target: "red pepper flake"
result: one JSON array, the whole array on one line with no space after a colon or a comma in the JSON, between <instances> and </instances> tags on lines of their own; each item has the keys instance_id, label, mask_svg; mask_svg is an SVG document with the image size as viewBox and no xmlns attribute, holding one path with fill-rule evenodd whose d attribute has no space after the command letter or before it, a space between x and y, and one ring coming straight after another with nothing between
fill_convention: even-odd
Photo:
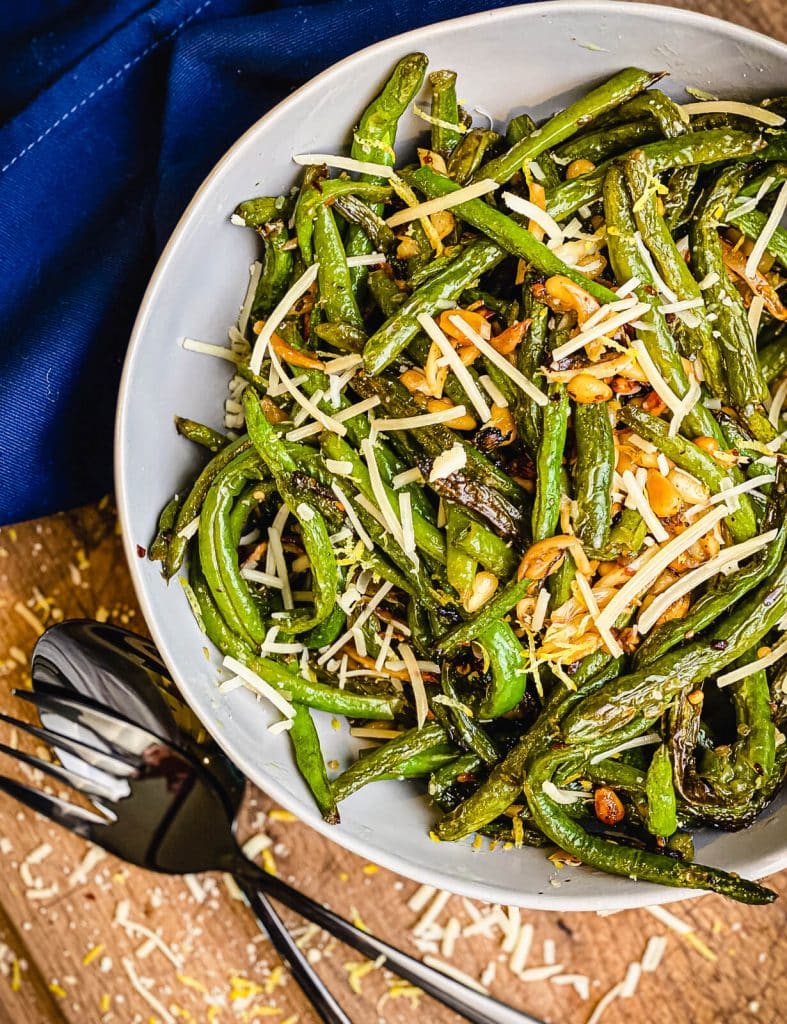
<instances>
[{"instance_id":1,"label":"red pepper flake","mask_svg":"<svg viewBox=\"0 0 787 1024\"><path fill-rule=\"evenodd\" d=\"M145 558L147 554L146 548L138 544L137 543L136 548L137 557L141 558Z\"/></svg>"}]
</instances>

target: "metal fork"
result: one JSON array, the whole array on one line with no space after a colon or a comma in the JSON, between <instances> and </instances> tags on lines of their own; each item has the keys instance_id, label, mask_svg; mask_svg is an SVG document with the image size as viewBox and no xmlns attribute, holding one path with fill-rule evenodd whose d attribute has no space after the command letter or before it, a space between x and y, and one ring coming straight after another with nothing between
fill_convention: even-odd
<instances>
[{"instance_id":1,"label":"metal fork","mask_svg":"<svg viewBox=\"0 0 787 1024\"><path fill-rule=\"evenodd\" d=\"M52 746L61 760L58 765L0 744L0 750L84 793L98 814L0 775L0 789L35 811L134 864L155 871L188 874L217 869L233 874L257 913L261 892L277 899L373 959L383 956L388 967L475 1024L541 1024L535 1019L441 973L363 931L279 879L262 871L244 857L234 837L235 816L241 800L218 785L210 766L146 730L74 693L47 687L39 692L21 692L16 695L39 708L46 725L37 727L3 714L0 719ZM320 981L322 991L316 993L324 1020L349 1024L347 1017ZM68 735L77 727L81 736Z\"/></svg>"}]
</instances>

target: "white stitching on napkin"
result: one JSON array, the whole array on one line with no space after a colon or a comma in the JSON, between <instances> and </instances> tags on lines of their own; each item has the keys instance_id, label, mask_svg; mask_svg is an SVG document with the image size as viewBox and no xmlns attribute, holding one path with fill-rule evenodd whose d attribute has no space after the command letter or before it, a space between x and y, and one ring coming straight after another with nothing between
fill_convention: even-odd
<instances>
[{"instance_id":1,"label":"white stitching on napkin","mask_svg":"<svg viewBox=\"0 0 787 1024\"><path fill-rule=\"evenodd\" d=\"M144 59L160 45L170 40L211 4L213 0L205 0L193 13L184 19L172 30L167 34L148 46L134 58L126 63L117 71L102 82L78 103L74 105L0 169L0 174L4 173L37 145L69 117L83 107L102 90L113 82L122 77L124 73Z\"/></svg>"}]
</instances>

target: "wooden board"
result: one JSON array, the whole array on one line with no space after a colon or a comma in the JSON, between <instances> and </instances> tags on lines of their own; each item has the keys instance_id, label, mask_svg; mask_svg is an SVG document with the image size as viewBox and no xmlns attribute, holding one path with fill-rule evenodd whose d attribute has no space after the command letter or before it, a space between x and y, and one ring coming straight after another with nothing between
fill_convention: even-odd
<instances>
[{"instance_id":1,"label":"wooden board","mask_svg":"<svg viewBox=\"0 0 787 1024\"><path fill-rule=\"evenodd\" d=\"M165 1022L166 1018L148 1006L129 981L128 964L176 1021L288 1021L293 1014L300 1024L313 1020L297 989L277 967L277 958L242 904L233 899L221 877L202 878L193 889L182 879L147 874L106 856L78 878L73 873L89 854L89 846L0 797L0 1022ZM527 967L544 964L544 942L552 942L562 973L578 973L590 979L589 999L582 999L571 985L523 981L511 973L501 949L502 932L458 939L451 963L478 979L491 960L498 964L491 990L511 1003L557 1024L582 1024L597 1000L624 976L628 962L640 957L650 935L668 935L667 955L656 973L644 976L634 997L612 1003L603 1020L617 1024L640 1018L655 1024L736 1024L751 1020L776 1022L787 997L784 965L787 901L762 909L744 908L710 895L670 909L695 931L690 937L678 937L645 910L609 916L522 912L535 931ZM124 562L111 501L0 531L0 710L27 718L27 708L9 694L11 687L26 685L28 655L41 628L65 617L100 617L144 631ZM255 790L248 795L243 835L269 834L276 868L292 882L350 917L360 917L373 932L417 954L411 930L420 915L406 905L417 887L350 854L275 810L268 799ZM392 980L378 969L360 980L361 996L350 991L348 966L362 959L321 934L306 936L311 955L357 1024L373 1024L378 1018L396 1024L417 1020L417 1011L404 995L380 1003ZM146 935L113 922L126 900L129 920L157 933L166 945L145 955ZM439 918L442 925L455 915L464 926L472 921L462 900L453 897ZM433 1024L446 1024L456 1018L425 1000ZM34 750L36 745L0 726L0 739ZM779 891L787 891L787 873L770 881ZM20 775L12 762L3 757L2 771ZM42 861L34 863L44 843L52 850Z\"/></svg>"},{"instance_id":2,"label":"wooden board","mask_svg":"<svg viewBox=\"0 0 787 1024\"><path fill-rule=\"evenodd\" d=\"M0 1024L220 1022L272 1021L278 1024L308 1024L314 1017L247 911L218 876L190 882L130 869L109 856L97 861L90 847L0 796ZM623 979L629 963L640 958L651 935L667 936L666 954L656 973L644 974L633 997L612 1002L602 1018L610 1024L640 1020L655 1024L736 1024L784 1021L787 992L785 968L787 901L752 910L708 896L669 908L692 932L680 936L646 910L609 916L523 912L521 919L534 927L527 969L544 964L552 949L562 972L588 978L588 996L570 984L524 980L510 971L500 931L458 938L450 962L476 979L496 963L492 993L554 1024L583 1024L603 995ZM0 710L26 718L26 710L9 690L26 684L29 653L42 627L67 617L100 617L144 631L123 557L110 500L97 506L0 531ZM407 906L417 887L346 852L275 809L262 793L248 793L242 834L270 836L269 854L284 877L348 916L360 918L373 932L419 955L411 930L420 915ZM358 977L359 956L308 928L303 943L356 1024L407 1024L427 1012L429 1022L445 1024L458 1019L426 999L412 1001L383 969ZM787 39L787 13L782 0L685 0L676 5L719 15ZM455 916L463 927L490 910L453 897L439 915L442 925ZM34 750L36 745L0 726L0 740ZM775 890L787 892L787 871L769 880ZM14 764L3 757L2 772L20 775ZM126 910L127 924L116 922Z\"/></svg>"}]
</instances>

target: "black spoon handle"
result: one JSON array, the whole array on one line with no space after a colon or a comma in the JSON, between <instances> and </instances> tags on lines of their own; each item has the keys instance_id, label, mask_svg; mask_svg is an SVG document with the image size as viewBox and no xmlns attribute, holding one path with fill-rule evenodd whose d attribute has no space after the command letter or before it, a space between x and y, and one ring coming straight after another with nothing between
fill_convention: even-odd
<instances>
[{"instance_id":1,"label":"black spoon handle","mask_svg":"<svg viewBox=\"0 0 787 1024\"><path fill-rule=\"evenodd\" d=\"M324 1024L353 1024L334 998L285 927L259 885L237 874L236 879L243 891L256 917L264 927L274 947L290 968L299 985L311 1003L317 1015Z\"/></svg>"},{"instance_id":2,"label":"black spoon handle","mask_svg":"<svg viewBox=\"0 0 787 1024\"><path fill-rule=\"evenodd\" d=\"M289 885L279 878L268 874L244 858L232 866L233 873L243 887L258 887L267 894L348 944L370 959L384 956L386 967L418 987L474 1024L544 1024L540 1020L506 1005L442 973L375 937L359 929L332 911Z\"/></svg>"}]
</instances>

